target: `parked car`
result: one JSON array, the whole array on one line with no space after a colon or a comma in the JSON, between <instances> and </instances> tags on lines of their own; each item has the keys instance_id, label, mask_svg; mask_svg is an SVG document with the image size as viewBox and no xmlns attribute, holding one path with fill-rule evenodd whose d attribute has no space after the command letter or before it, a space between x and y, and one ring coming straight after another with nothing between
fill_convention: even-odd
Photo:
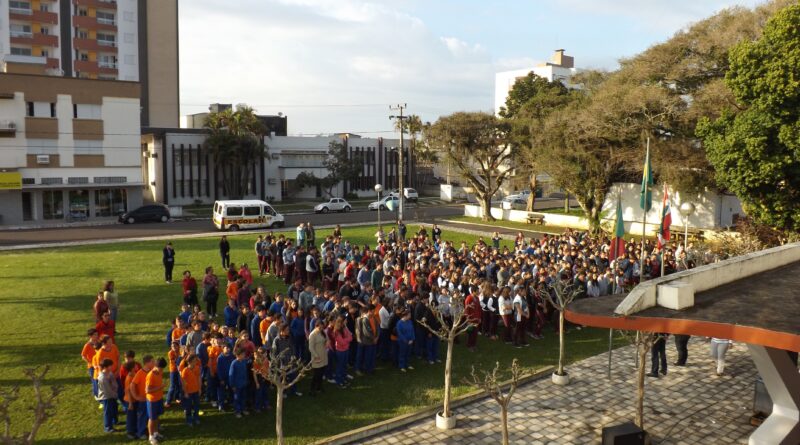
<instances>
[{"instance_id":1,"label":"parked car","mask_svg":"<svg viewBox=\"0 0 800 445\"><path fill-rule=\"evenodd\" d=\"M501 203L502 209L511 210L525 210L527 206L527 200L521 197L512 195L503 199Z\"/></svg>"},{"instance_id":2,"label":"parked car","mask_svg":"<svg viewBox=\"0 0 800 445\"><path fill-rule=\"evenodd\" d=\"M317 205L314 208L315 213L327 213L330 211L344 212L348 212L352 210L352 206L344 199L340 198L332 198L328 201Z\"/></svg>"},{"instance_id":3,"label":"parked car","mask_svg":"<svg viewBox=\"0 0 800 445\"><path fill-rule=\"evenodd\" d=\"M241 229L258 229L278 227L284 227L285 223L285 219L283 215L275 211L273 207L267 202L259 200L223 200L214 202L212 221L215 227L220 230L237 231Z\"/></svg>"},{"instance_id":4,"label":"parked car","mask_svg":"<svg viewBox=\"0 0 800 445\"><path fill-rule=\"evenodd\" d=\"M383 210L387 209L387 202L392 201L395 203L393 205L396 210L399 205L399 198L396 196L390 195L385 197L378 201L373 202L368 205L368 210L376 210L380 209Z\"/></svg>"},{"instance_id":5,"label":"parked car","mask_svg":"<svg viewBox=\"0 0 800 445\"><path fill-rule=\"evenodd\" d=\"M404 196L407 201L412 202L418 202L418 193L415 189L411 188L404 188ZM399 196L397 190L395 189L389 192L389 196Z\"/></svg>"},{"instance_id":6,"label":"parked car","mask_svg":"<svg viewBox=\"0 0 800 445\"><path fill-rule=\"evenodd\" d=\"M154 204L150 205L146 205L129 212L123 213L118 217L119 221L128 224L140 222L167 222L170 218L170 214L168 209L166 206L158 204Z\"/></svg>"}]
</instances>

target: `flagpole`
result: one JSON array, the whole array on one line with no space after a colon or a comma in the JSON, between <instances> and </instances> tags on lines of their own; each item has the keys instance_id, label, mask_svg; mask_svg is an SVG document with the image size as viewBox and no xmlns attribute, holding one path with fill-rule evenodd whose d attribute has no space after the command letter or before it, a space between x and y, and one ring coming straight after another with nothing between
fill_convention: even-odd
<instances>
[{"instance_id":1,"label":"flagpole","mask_svg":"<svg viewBox=\"0 0 800 445\"><path fill-rule=\"evenodd\" d=\"M665 269L665 259L664 255L666 246L666 240L664 240L661 250L660 255L661 253L661 271L660 276L663 277ZM667 207L667 186L665 182L664 187L664 197L662 207L662 226L664 221L664 213Z\"/></svg>"},{"instance_id":2,"label":"flagpole","mask_svg":"<svg viewBox=\"0 0 800 445\"><path fill-rule=\"evenodd\" d=\"M649 178L643 181L644 190L643 193L644 198L643 213L643 219L642 238L641 242L642 244L640 262L640 283L644 281L645 246L646 228L646 222L648 202L647 198ZM648 136L647 140L646 151L646 164L645 168L649 170L649 148L650 140ZM652 174L648 170L647 174Z\"/></svg>"}]
</instances>

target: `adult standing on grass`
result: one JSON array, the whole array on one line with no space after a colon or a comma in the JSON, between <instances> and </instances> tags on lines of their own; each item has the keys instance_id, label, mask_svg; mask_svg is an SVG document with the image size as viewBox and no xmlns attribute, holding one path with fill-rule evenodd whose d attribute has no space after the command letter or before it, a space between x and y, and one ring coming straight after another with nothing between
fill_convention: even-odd
<instances>
[{"instance_id":1,"label":"adult standing on grass","mask_svg":"<svg viewBox=\"0 0 800 445\"><path fill-rule=\"evenodd\" d=\"M306 224L301 222L296 229L296 235L297 249L301 246L305 246L306 240Z\"/></svg>"},{"instance_id":2,"label":"adult standing on grass","mask_svg":"<svg viewBox=\"0 0 800 445\"><path fill-rule=\"evenodd\" d=\"M168 285L172 282L172 272L174 267L175 257L175 252L171 242L168 242L163 250L162 261L164 266L165 276L165 280Z\"/></svg>"},{"instance_id":3,"label":"adult standing on grass","mask_svg":"<svg viewBox=\"0 0 800 445\"><path fill-rule=\"evenodd\" d=\"M187 270L183 272L182 286L183 292L183 298L184 304L189 305L192 309L198 303L197 298L197 283L195 278L191 276L191 272Z\"/></svg>"},{"instance_id":4,"label":"adult standing on grass","mask_svg":"<svg viewBox=\"0 0 800 445\"><path fill-rule=\"evenodd\" d=\"M230 265L230 245L225 235L223 235L220 240L219 245L219 251L221 259L223 269L227 269Z\"/></svg>"},{"instance_id":5,"label":"adult standing on grass","mask_svg":"<svg viewBox=\"0 0 800 445\"><path fill-rule=\"evenodd\" d=\"M402 220L398 220L397 223L397 228L399 236L400 241L405 241L407 232L407 228L405 224L404 224Z\"/></svg>"},{"instance_id":6,"label":"adult standing on grass","mask_svg":"<svg viewBox=\"0 0 800 445\"><path fill-rule=\"evenodd\" d=\"M100 322L102 318L103 314L107 313L109 311L109 307L104 297L104 293L101 291L97 293L96 298L95 304L93 305L93 309L96 322Z\"/></svg>"},{"instance_id":7,"label":"adult standing on grass","mask_svg":"<svg viewBox=\"0 0 800 445\"><path fill-rule=\"evenodd\" d=\"M116 322L119 306L119 302L118 295L115 289L115 284L113 280L109 280L104 283L103 288L103 298L107 305L111 315L110 316L112 321Z\"/></svg>"},{"instance_id":8,"label":"adult standing on grass","mask_svg":"<svg viewBox=\"0 0 800 445\"><path fill-rule=\"evenodd\" d=\"M328 365L328 348L327 350L328 339L325 333L327 325L326 318L319 318L316 322L312 331L308 339L308 344L313 374L311 384L310 395L313 396L322 391L322 384L323 376Z\"/></svg>"},{"instance_id":9,"label":"adult standing on grass","mask_svg":"<svg viewBox=\"0 0 800 445\"><path fill-rule=\"evenodd\" d=\"M217 305L219 294L219 281L217 277L213 272L213 266L208 266L205 270L205 275L203 279L203 298L206 303L206 311L211 318L215 318L217 314Z\"/></svg>"}]
</instances>

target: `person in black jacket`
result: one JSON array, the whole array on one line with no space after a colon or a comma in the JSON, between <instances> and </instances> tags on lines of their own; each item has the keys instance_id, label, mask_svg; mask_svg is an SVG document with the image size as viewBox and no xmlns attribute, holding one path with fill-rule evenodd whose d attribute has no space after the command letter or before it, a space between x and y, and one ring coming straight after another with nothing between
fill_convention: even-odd
<instances>
[{"instance_id":1,"label":"person in black jacket","mask_svg":"<svg viewBox=\"0 0 800 445\"><path fill-rule=\"evenodd\" d=\"M172 282L172 272L174 267L175 253L171 242L168 242L164 248L163 251L162 261L164 266L165 274L165 280L168 285Z\"/></svg>"},{"instance_id":2,"label":"person in black jacket","mask_svg":"<svg viewBox=\"0 0 800 445\"><path fill-rule=\"evenodd\" d=\"M223 235L219 243L219 250L223 268L226 269L230 266L230 245L225 235Z\"/></svg>"}]
</instances>

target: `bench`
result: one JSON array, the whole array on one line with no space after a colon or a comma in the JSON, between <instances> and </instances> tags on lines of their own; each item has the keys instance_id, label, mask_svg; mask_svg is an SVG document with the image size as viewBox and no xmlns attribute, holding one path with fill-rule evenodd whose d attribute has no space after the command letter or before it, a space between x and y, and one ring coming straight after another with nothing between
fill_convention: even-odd
<instances>
[{"instance_id":1,"label":"bench","mask_svg":"<svg viewBox=\"0 0 800 445\"><path fill-rule=\"evenodd\" d=\"M528 213L527 218L526 217L528 225L529 224L542 224L544 223L545 215L540 213Z\"/></svg>"},{"instance_id":2,"label":"bench","mask_svg":"<svg viewBox=\"0 0 800 445\"><path fill-rule=\"evenodd\" d=\"M695 241L703 241L705 238L704 230L699 228L691 227L691 225L688 229L688 235L690 240ZM670 231L672 235L674 235L677 240L683 239L686 232L686 228L681 226L676 226L672 225L674 226L670 226Z\"/></svg>"}]
</instances>

